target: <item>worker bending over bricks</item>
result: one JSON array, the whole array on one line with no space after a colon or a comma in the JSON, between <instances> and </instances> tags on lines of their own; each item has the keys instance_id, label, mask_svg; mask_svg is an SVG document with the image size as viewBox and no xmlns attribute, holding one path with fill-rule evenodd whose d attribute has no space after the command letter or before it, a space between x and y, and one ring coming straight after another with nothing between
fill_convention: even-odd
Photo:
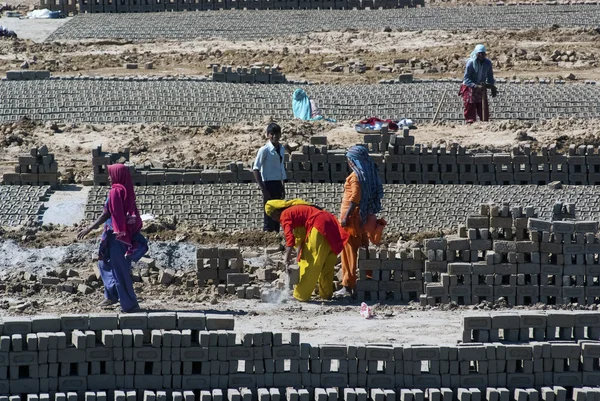
<instances>
[{"instance_id":1,"label":"worker bending over bricks","mask_svg":"<svg viewBox=\"0 0 600 401\"><path fill-rule=\"evenodd\" d=\"M377 219L376 215L381 209L381 201L384 193L377 165L370 156L366 147L360 145L351 147L346 154L348 164L353 172L347 177L344 187L344 192L340 214L340 224L348 234L349 238L342 252L342 267L343 277L342 282L343 288L335 293L336 297L351 295L356 286L358 262L358 247L369 245L369 240L375 244L380 242L382 230L386 223L383 219Z\"/></svg>"},{"instance_id":2,"label":"worker bending over bricks","mask_svg":"<svg viewBox=\"0 0 600 401\"><path fill-rule=\"evenodd\" d=\"M287 271L289 267L292 248L299 247L298 260L300 279L293 292L295 298L301 301L309 301L317 283L319 284L319 295L321 299L330 299L333 294L333 288L334 268L339 254L348 240L348 235L339 224L335 216L301 199L292 200L271 200L265 203L265 213L282 225L285 234L286 248L284 259Z\"/></svg>"},{"instance_id":3,"label":"worker bending over bricks","mask_svg":"<svg viewBox=\"0 0 600 401\"><path fill-rule=\"evenodd\" d=\"M285 199L285 194L284 181L287 179L284 160L285 156L285 152L283 147L279 142L281 135L281 129L279 125L275 123L270 123L267 127L266 132L268 139L267 144L260 148L254 163L253 170L255 179L262 192L264 203L272 199ZM265 213L264 216L263 230L270 232L278 232L280 228L279 224L271 218Z\"/></svg>"}]
</instances>

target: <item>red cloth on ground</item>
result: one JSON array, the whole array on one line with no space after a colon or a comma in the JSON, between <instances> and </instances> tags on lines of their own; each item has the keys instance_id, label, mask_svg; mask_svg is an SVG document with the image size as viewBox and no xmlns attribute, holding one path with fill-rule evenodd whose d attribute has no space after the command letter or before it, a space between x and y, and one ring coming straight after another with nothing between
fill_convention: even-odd
<instances>
[{"instance_id":1,"label":"red cloth on ground","mask_svg":"<svg viewBox=\"0 0 600 401\"><path fill-rule=\"evenodd\" d=\"M489 121L489 104L487 96L487 91L485 88L477 89L462 84L458 94L463 98L464 114L465 120L470 121L475 121L478 115L481 121ZM481 107L483 102L486 107Z\"/></svg>"},{"instance_id":2,"label":"red cloth on ground","mask_svg":"<svg viewBox=\"0 0 600 401\"><path fill-rule=\"evenodd\" d=\"M307 238L313 228L316 228L325 238L328 242L333 253L339 254L348 240L348 234L340 225L336 218L330 213L308 205L297 205L286 208L281 214L280 219L280 223L284 231L287 246L293 247L295 244L294 229L301 226L305 226Z\"/></svg>"},{"instance_id":3,"label":"red cloth on ground","mask_svg":"<svg viewBox=\"0 0 600 401\"><path fill-rule=\"evenodd\" d=\"M371 118L364 119L359 122L359 124L364 124L373 125L377 123L378 122L388 123L388 130L391 131L397 131L399 127L395 121L389 119L385 120L380 119L376 117L369 117Z\"/></svg>"},{"instance_id":4,"label":"red cloth on ground","mask_svg":"<svg viewBox=\"0 0 600 401\"><path fill-rule=\"evenodd\" d=\"M131 238L140 231L142 227L142 221L136 205L136 200L133 183L131 177L128 167L122 164L114 164L108 166L108 171L112 184L108 199L108 209L111 215L112 227L117 239L131 247L132 243Z\"/></svg>"}]
</instances>

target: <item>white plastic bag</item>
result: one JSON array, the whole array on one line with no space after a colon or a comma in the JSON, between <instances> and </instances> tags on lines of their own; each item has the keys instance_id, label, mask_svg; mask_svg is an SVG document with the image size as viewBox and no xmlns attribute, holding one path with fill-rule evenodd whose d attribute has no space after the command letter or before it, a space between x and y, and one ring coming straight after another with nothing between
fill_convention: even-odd
<instances>
[{"instance_id":1,"label":"white plastic bag","mask_svg":"<svg viewBox=\"0 0 600 401\"><path fill-rule=\"evenodd\" d=\"M372 318L373 317L373 313L372 308L365 303L366 302L362 302L360 308L360 313L363 318L368 319Z\"/></svg>"}]
</instances>

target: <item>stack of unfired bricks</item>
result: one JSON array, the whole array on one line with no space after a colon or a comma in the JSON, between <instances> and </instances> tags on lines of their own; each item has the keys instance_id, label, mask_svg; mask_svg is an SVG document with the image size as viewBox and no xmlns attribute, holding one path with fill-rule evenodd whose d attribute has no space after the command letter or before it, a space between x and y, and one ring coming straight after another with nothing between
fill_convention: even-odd
<instances>
[{"instance_id":1,"label":"stack of unfired bricks","mask_svg":"<svg viewBox=\"0 0 600 401\"><path fill-rule=\"evenodd\" d=\"M557 401L569 398L582 401L595 400L600 396L600 313L583 311L557 311L537 312L524 311L520 312L502 312L487 314L471 314L463 316L463 344L472 346L481 353L474 367L481 375L488 374L488 385L493 380L499 386L515 386L520 388L514 391L514 401L529 401L541 399L545 401Z\"/></svg>"},{"instance_id":2,"label":"stack of unfired bricks","mask_svg":"<svg viewBox=\"0 0 600 401\"><path fill-rule=\"evenodd\" d=\"M15 173L6 173L3 177L3 181L5 185L31 185L35 186L42 185L48 185L55 189L58 185L58 165L54 158L54 154L48 152L48 146L44 145L38 148L31 148L30 153L26 154L20 155L18 160L18 164L15 168Z\"/></svg>"},{"instance_id":3,"label":"stack of unfired bricks","mask_svg":"<svg viewBox=\"0 0 600 401\"><path fill-rule=\"evenodd\" d=\"M554 222L538 219L533 208L512 207L508 204L481 204L480 214L468 217L465 226L459 227L458 234L445 237L424 240L423 249L417 248L400 251L381 249L364 249L359 252L359 280L357 284L358 297L362 300L388 300L419 301L423 305L453 302L460 304L477 304L483 301L493 302L501 298L511 305L528 305L540 302L548 304L594 304L600 302L600 245L597 221L578 221L565 219L573 219L575 214L574 205L557 202L554 209Z\"/></svg>"},{"instance_id":4,"label":"stack of unfired bricks","mask_svg":"<svg viewBox=\"0 0 600 401\"><path fill-rule=\"evenodd\" d=\"M101 314L23 317L5 317L0 324L0 396L3 401L177 401L311 401L425 401L537 401L567 401L567 390L573 389L573 401L595 401L599 391L584 386L600 386L600 343L597 339L600 320L599 313L548 313L540 317L516 314L464 317L464 343L456 345L332 344L313 345L301 342L299 333L260 331L234 332L233 316L184 312L152 312L129 314ZM517 338L525 343L509 343Z\"/></svg>"},{"instance_id":5,"label":"stack of unfired bricks","mask_svg":"<svg viewBox=\"0 0 600 401\"><path fill-rule=\"evenodd\" d=\"M591 146L570 146L567 153L559 154L555 145L544 146L538 151L532 151L529 145L514 146L511 153L473 153L458 144L444 144L429 146L416 144L408 128L392 135L384 125L381 133L363 135L361 144L368 148L372 158L379 167L380 178L384 184L459 184L482 185L544 185L554 182L575 185L600 185L600 150ZM285 155L288 180L292 182L319 183L344 183L349 171L343 149L329 149L326 136L312 136L309 144L304 144L297 150ZM248 183L254 181L252 171L241 162L231 162L227 170L211 169L197 170L161 169L143 170L143 166L136 166L132 173L135 185L176 185L187 184ZM128 153L102 153L100 148L93 152L94 178L96 185L106 185L107 179L103 167L122 157L129 159Z\"/></svg>"},{"instance_id":6,"label":"stack of unfired bricks","mask_svg":"<svg viewBox=\"0 0 600 401\"><path fill-rule=\"evenodd\" d=\"M108 185L108 178L107 169L108 165L119 162L128 164L134 185L138 186L171 185L216 184L214 183L248 183L254 181L253 172L249 169L245 168L243 163L239 162L229 163L228 170L200 169L179 169L147 168L146 165L135 165L127 163L130 157L130 152L128 148L121 149L117 152L106 152L102 151L102 147L100 146L92 150L93 180L95 185L99 185L103 186Z\"/></svg>"},{"instance_id":7,"label":"stack of unfired bricks","mask_svg":"<svg viewBox=\"0 0 600 401\"><path fill-rule=\"evenodd\" d=\"M212 246L197 246L197 276L199 284L203 286L210 283L220 285L220 283L227 282L227 287L220 287L225 293L225 290L231 294L237 292L237 285L243 285L249 283L249 278L247 274L242 273L244 265L242 255L239 248L228 248ZM253 298L254 294L248 297Z\"/></svg>"}]
</instances>

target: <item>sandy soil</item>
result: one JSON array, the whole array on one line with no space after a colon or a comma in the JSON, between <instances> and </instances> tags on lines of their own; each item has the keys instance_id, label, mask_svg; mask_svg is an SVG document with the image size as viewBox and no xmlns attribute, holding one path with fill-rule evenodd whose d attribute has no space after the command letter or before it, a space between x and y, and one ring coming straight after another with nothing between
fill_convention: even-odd
<instances>
[{"instance_id":1,"label":"sandy soil","mask_svg":"<svg viewBox=\"0 0 600 401\"><path fill-rule=\"evenodd\" d=\"M258 63L277 66L291 79L306 79L312 82L343 83L374 83L380 80L393 78L403 72L412 72L415 76L437 78L462 76L465 60L476 43L485 43L489 50L489 56L494 62L495 73L499 77L530 79L535 78L565 78L573 74L572 79L599 79L600 33L592 29L532 29L517 31L484 31L462 32L458 31L386 32L327 32L258 41L197 40L184 42L158 40L148 43L131 43L127 41L100 41L94 40L40 43L57 23L39 20L30 23L15 31L24 39L12 40L0 40L0 72L17 68L27 59L34 68L48 69L56 75L84 74L89 75L138 75L140 70L125 70L122 64L154 62L154 70L144 70L144 74L169 75L210 75L209 65L248 65ZM363 63L366 69L363 73L332 72L332 66L346 66Z\"/></svg>"},{"instance_id":2,"label":"sandy soil","mask_svg":"<svg viewBox=\"0 0 600 401\"><path fill-rule=\"evenodd\" d=\"M137 164L148 162L174 168L194 168L225 167L230 161L243 161L248 167L253 160L259 147L265 143L264 132L265 122L245 122L215 129L204 127L197 128L173 127L158 124L114 125L105 126L86 124L79 125L45 124L24 121L20 123L0 125L0 164L0 174L13 171L20 153L27 153L31 147L46 144L55 155L65 182L79 183L91 174L91 149L102 144L105 151L118 151L119 147L129 146L131 150L131 160ZM474 151L509 151L513 146L522 142L529 142L534 149L544 144L557 143L559 149L572 144L600 145L599 121L571 119L540 122L508 121L493 121L489 123L477 123L470 126L455 123L441 122L420 125L418 129L410 132L416 137L416 143L426 144L457 143ZM346 148L356 143L361 136L354 131L354 122L327 123L293 122L281 122L283 130L282 142L294 149L300 144L308 143L311 135L326 135L332 148Z\"/></svg>"},{"instance_id":3,"label":"sandy soil","mask_svg":"<svg viewBox=\"0 0 600 401\"><path fill-rule=\"evenodd\" d=\"M420 77L462 77L465 59L475 43L483 42L489 47L497 77L600 79L600 31L580 29L549 29L513 31L331 32L257 42L230 42L219 40L199 40L184 42L159 41L135 44L124 41L91 41L56 43L41 43L56 26L66 21L25 21L2 18L0 23L16 30L21 39L13 40L0 39L0 72L19 67L25 61L31 61L31 68L49 69L56 75L80 74L109 75L140 74L139 70L124 70L123 63L153 61L155 69L143 72L164 75L206 75L210 64L247 65L251 63L277 64L287 76L316 82L339 83L371 83L396 77L400 72L411 72ZM145 275L139 274L135 286L143 307L152 310L208 310L229 311L237 316L237 329L297 330L302 332L302 340L313 343L339 343L376 342L450 344L460 339L460 316L473 308L459 308L453 305L433 309L410 305L375 306L376 318L366 321L359 316L358 303L347 301L300 304L294 301L270 304L218 295L214 287L198 288L192 271L176 276L176 283L168 286L156 284L157 270ZM220 129L173 127L158 124L118 125L70 125L22 121L17 123L0 125L0 174L12 171L20 153L28 152L30 147L47 144L58 160L63 182L80 182L91 174L91 149L101 143L106 151L116 151L118 147L129 146L135 163L152 162L167 167L219 167L230 161L250 162L264 141L263 131L267 121L245 121ZM456 142L475 151L506 151L524 140L534 148L547 143L557 143L560 149L570 144L600 145L600 120L570 120L535 122L496 121L468 126L452 123L421 124L414 133L417 143L430 144ZM39 278L26 277L18 271L0 283L0 315L100 312L97 304L102 298L102 287L94 272L90 254L94 241L90 239L74 249L55 271L58 276L73 268L80 280L93 290L89 295L49 291L39 284ZM280 238L260 232L224 234L159 220L145 227L151 241L170 241L188 245L194 243L237 244L253 252L265 252L263 247L279 245ZM351 121L334 124L319 123L282 122L285 143L292 149L308 141L311 135L327 135L332 147L346 147L358 141ZM0 228L0 245L8 239L52 253L59 246L74 245L77 227L46 226L9 230ZM366 65L365 73L331 72L328 66L360 62ZM436 2L432 5L487 4L487 0ZM38 0L7 0L11 4L22 4L25 10ZM481 305L477 309L490 310L489 306Z\"/></svg>"}]
</instances>

